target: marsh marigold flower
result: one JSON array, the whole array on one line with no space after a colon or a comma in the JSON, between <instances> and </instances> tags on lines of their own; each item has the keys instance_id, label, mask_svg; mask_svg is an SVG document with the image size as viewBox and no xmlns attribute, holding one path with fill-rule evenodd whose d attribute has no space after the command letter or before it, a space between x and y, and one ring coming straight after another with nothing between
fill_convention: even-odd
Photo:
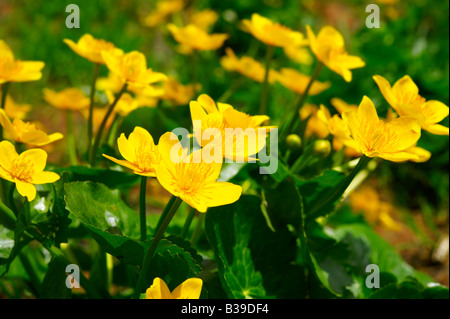
<instances>
[{"instance_id":1,"label":"marsh marigold flower","mask_svg":"<svg viewBox=\"0 0 450 319\"><path fill-rule=\"evenodd\" d=\"M82 57L87 59L92 62L100 64L106 64L102 56L102 51L115 51L118 53L122 52L122 50L116 48L113 43L106 41L102 39L97 39L89 34L85 34L79 39L77 43L69 39L62 40L76 53Z\"/></svg>"},{"instance_id":2,"label":"marsh marigold flower","mask_svg":"<svg viewBox=\"0 0 450 319\"><path fill-rule=\"evenodd\" d=\"M246 19L243 20L244 27L256 38L267 45L279 47L285 47L293 45L298 45L305 42L304 36L301 32L295 31L287 27L273 21L256 13L252 14L252 15L250 20Z\"/></svg>"},{"instance_id":3,"label":"marsh marigold flower","mask_svg":"<svg viewBox=\"0 0 450 319\"><path fill-rule=\"evenodd\" d=\"M208 9L204 9L206 10L199 11L192 13L189 19L190 24L197 26L197 27L206 31L214 24L215 24L219 17L219 16L214 10Z\"/></svg>"},{"instance_id":4,"label":"marsh marigold flower","mask_svg":"<svg viewBox=\"0 0 450 319\"><path fill-rule=\"evenodd\" d=\"M237 57L231 48L225 48L226 55L221 58L220 62L223 68L230 72L237 72L244 76L249 78L257 82L263 83L265 74L265 67L259 62L248 56L243 56L240 58ZM276 79L277 71L271 69L269 70L268 81L270 83L274 83Z\"/></svg>"},{"instance_id":5,"label":"marsh marigold flower","mask_svg":"<svg viewBox=\"0 0 450 319\"><path fill-rule=\"evenodd\" d=\"M48 89L43 90L44 95L44 99L50 104L58 109L75 111L79 111L89 107L90 101L89 97L85 95L83 91L77 88L68 88L62 90L58 92Z\"/></svg>"},{"instance_id":6,"label":"marsh marigold flower","mask_svg":"<svg viewBox=\"0 0 450 319\"><path fill-rule=\"evenodd\" d=\"M147 68L147 62L145 56L140 52L134 51L124 54L119 54L113 51L102 51L102 56L109 70L119 76L119 77L123 84L127 83L130 89L146 88L151 84L167 80L167 76L162 73L154 72L151 68Z\"/></svg>"},{"instance_id":7,"label":"marsh marigold flower","mask_svg":"<svg viewBox=\"0 0 450 319\"><path fill-rule=\"evenodd\" d=\"M194 95L196 90L196 89L200 85L196 84L192 84L184 85L180 83L172 77L169 77L167 81L164 82L162 88L164 92L161 96L161 99L166 100L176 106L181 105L187 105Z\"/></svg>"},{"instance_id":8,"label":"marsh marigold flower","mask_svg":"<svg viewBox=\"0 0 450 319\"><path fill-rule=\"evenodd\" d=\"M360 152L369 157L378 157L395 162L401 162L409 160L419 162L426 161L431 154L426 150L416 147L416 143L420 137L421 133L420 125L416 119L412 117L400 117L387 122L379 119L376 109L372 101L368 97L364 96L357 110L346 111L341 115L350 130L353 141L352 146L356 146Z\"/></svg>"},{"instance_id":9,"label":"marsh marigold flower","mask_svg":"<svg viewBox=\"0 0 450 319\"><path fill-rule=\"evenodd\" d=\"M229 37L227 34L209 34L202 29L192 24L189 24L184 27L178 27L173 24L169 24L168 28L175 40L179 43L191 49L196 50L215 50L221 47L226 39Z\"/></svg>"},{"instance_id":10,"label":"marsh marigold flower","mask_svg":"<svg viewBox=\"0 0 450 319\"><path fill-rule=\"evenodd\" d=\"M449 128L439 124L437 124L449 115L449 107L440 101L432 100L426 101L426 99L419 95L419 90L417 86L410 77L406 75L397 81L392 87L384 77L375 74L374 79L385 99L400 116L409 116L417 119L423 129L431 133L439 135L449 135Z\"/></svg>"},{"instance_id":11,"label":"marsh marigold flower","mask_svg":"<svg viewBox=\"0 0 450 319\"><path fill-rule=\"evenodd\" d=\"M37 80L41 79L42 75L41 71L45 66L44 62L38 61L26 61L16 60L13 53L7 44L2 40L0 40L0 84L8 82L24 82Z\"/></svg>"},{"instance_id":12,"label":"marsh marigold flower","mask_svg":"<svg viewBox=\"0 0 450 319\"><path fill-rule=\"evenodd\" d=\"M7 116L4 110L0 110L0 122L5 132L7 138L13 140L17 142L26 144L32 146L43 146L64 138L61 133L55 133L48 135L43 131L37 128L35 124L30 122L25 122L19 119L14 119L12 123Z\"/></svg>"},{"instance_id":13,"label":"marsh marigold flower","mask_svg":"<svg viewBox=\"0 0 450 319\"><path fill-rule=\"evenodd\" d=\"M190 101L191 118L193 122L194 130L194 135L198 143L203 147L208 146L213 147L219 145L221 146L221 156L229 159L241 161L253 160L252 156L259 152L265 146L266 140L266 134L273 126L260 126L271 118L265 115L260 115L252 116L234 109L231 105L223 103L215 103L213 99L205 94L201 94L196 101ZM227 131L236 130L236 134L227 134ZM259 130L265 132L259 136ZM262 136L262 141L258 138Z\"/></svg>"},{"instance_id":14,"label":"marsh marigold flower","mask_svg":"<svg viewBox=\"0 0 450 319\"><path fill-rule=\"evenodd\" d=\"M222 166L222 162L214 162L208 163L203 160L202 155L202 150L198 150L190 154L186 154L177 138L175 134L168 132L161 137L158 144L158 148L161 159L160 164L155 166L156 176L162 186L173 195L181 199L201 213L205 213L209 207L215 207L230 204L235 202L240 198L242 191L241 186L226 182L217 182Z\"/></svg>"},{"instance_id":15,"label":"marsh marigold flower","mask_svg":"<svg viewBox=\"0 0 450 319\"><path fill-rule=\"evenodd\" d=\"M310 77L301 73L294 69L290 68L282 68L276 76L276 80L279 82L285 87L291 90L300 95L304 93L310 81ZM325 82L314 81L311 86L309 90L309 95L315 95L319 94L330 87L331 83L329 81Z\"/></svg>"},{"instance_id":16,"label":"marsh marigold flower","mask_svg":"<svg viewBox=\"0 0 450 319\"><path fill-rule=\"evenodd\" d=\"M103 156L112 161L118 164L133 170L133 173L144 176L155 177L155 166L160 161L158 149L150 133L146 130L140 127L136 127L127 139L123 133L120 136L117 141L119 151L125 160L120 160L105 154Z\"/></svg>"},{"instance_id":17,"label":"marsh marigold flower","mask_svg":"<svg viewBox=\"0 0 450 319\"><path fill-rule=\"evenodd\" d=\"M153 279L153 283L146 291L146 299L199 299L201 293L203 281L199 278L190 278L186 280L178 286L171 292L170 291L166 283L161 278L157 277Z\"/></svg>"},{"instance_id":18,"label":"marsh marigold flower","mask_svg":"<svg viewBox=\"0 0 450 319\"><path fill-rule=\"evenodd\" d=\"M28 104L17 104L11 96L12 95L7 95L6 98L5 103L5 107L4 109L8 118L13 118L22 119L26 117L27 113L31 110L31 106ZM1 91L0 94L0 100L2 96L2 95Z\"/></svg>"},{"instance_id":19,"label":"marsh marigold flower","mask_svg":"<svg viewBox=\"0 0 450 319\"><path fill-rule=\"evenodd\" d=\"M136 99L128 93L124 93L120 98L115 107L113 111L115 113L122 117L124 117L139 107L139 103L137 99ZM106 91L105 93L110 104L112 104L115 98L113 93L111 92L113 91Z\"/></svg>"},{"instance_id":20,"label":"marsh marigold flower","mask_svg":"<svg viewBox=\"0 0 450 319\"><path fill-rule=\"evenodd\" d=\"M41 149L33 149L25 151L19 155L16 151L14 145L7 141L2 141L0 144L0 177L16 184L17 190L22 197L27 197L28 201L32 201L36 196L36 189L35 184L41 184L52 183L56 181L60 178L56 173L52 172L44 171L47 159L47 153Z\"/></svg>"},{"instance_id":21,"label":"marsh marigold flower","mask_svg":"<svg viewBox=\"0 0 450 319\"><path fill-rule=\"evenodd\" d=\"M360 68L365 66L365 63L360 57L348 55L345 49L344 39L340 33L337 30L330 26L323 27L319 32L317 36L315 35L309 26L307 26L307 35L311 49L319 61L320 61L330 69L343 77L345 81L350 82L352 79L352 74L351 69Z\"/></svg>"},{"instance_id":22,"label":"marsh marigold flower","mask_svg":"<svg viewBox=\"0 0 450 319\"><path fill-rule=\"evenodd\" d=\"M155 10L146 16L143 23L149 27L154 27L162 23L168 17L174 13L178 12L182 10L184 5L184 0L163 0L158 2L157 2Z\"/></svg>"}]
</instances>

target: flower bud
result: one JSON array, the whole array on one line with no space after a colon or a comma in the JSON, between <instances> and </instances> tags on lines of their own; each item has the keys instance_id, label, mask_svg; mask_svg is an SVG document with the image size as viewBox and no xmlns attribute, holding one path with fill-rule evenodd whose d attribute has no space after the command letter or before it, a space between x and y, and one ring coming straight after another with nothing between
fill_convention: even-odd
<instances>
[{"instance_id":1,"label":"flower bud","mask_svg":"<svg viewBox=\"0 0 450 319\"><path fill-rule=\"evenodd\" d=\"M296 134L291 134L287 136L286 141L287 148L293 151L296 150L300 149L300 148L302 145L302 141L300 137Z\"/></svg>"},{"instance_id":2,"label":"flower bud","mask_svg":"<svg viewBox=\"0 0 450 319\"><path fill-rule=\"evenodd\" d=\"M320 155L324 157L328 156L330 154L331 150L331 145L329 141L327 140L318 140L314 142L314 154L316 155Z\"/></svg>"}]
</instances>

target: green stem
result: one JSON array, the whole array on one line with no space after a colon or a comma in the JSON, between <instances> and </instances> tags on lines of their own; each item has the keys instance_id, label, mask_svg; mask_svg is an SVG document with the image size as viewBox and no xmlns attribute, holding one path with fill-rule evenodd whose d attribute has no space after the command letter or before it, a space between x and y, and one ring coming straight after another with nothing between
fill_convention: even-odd
<instances>
[{"instance_id":1,"label":"green stem","mask_svg":"<svg viewBox=\"0 0 450 319\"><path fill-rule=\"evenodd\" d=\"M145 241L147 237L147 231L146 233L147 228L146 223L146 192L147 180L147 176L141 176L140 193L140 239L141 241Z\"/></svg>"},{"instance_id":2,"label":"green stem","mask_svg":"<svg viewBox=\"0 0 450 319\"><path fill-rule=\"evenodd\" d=\"M18 216L19 212L15 203L14 196L15 187L15 183L11 183L8 196L9 196L9 201L10 207L16 216Z\"/></svg>"},{"instance_id":3,"label":"green stem","mask_svg":"<svg viewBox=\"0 0 450 319\"><path fill-rule=\"evenodd\" d=\"M11 229L13 230L15 227L16 217L12 210L5 205L1 200L0 203L0 224L4 225L6 228Z\"/></svg>"},{"instance_id":4,"label":"green stem","mask_svg":"<svg viewBox=\"0 0 450 319\"><path fill-rule=\"evenodd\" d=\"M120 116L117 114L115 114L113 120L109 129L106 135L105 139L108 145L113 145L115 137L116 137L118 128L119 128L120 124Z\"/></svg>"},{"instance_id":5,"label":"green stem","mask_svg":"<svg viewBox=\"0 0 450 319\"><path fill-rule=\"evenodd\" d=\"M333 203L341 197L359 171L363 169L371 159L363 154L357 164L349 175L326 197L324 201L322 201L314 206L313 207L308 214L306 221L310 221L315 219L320 216L321 216L322 212L321 210L331 203Z\"/></svg>"},{"instance_id":6,"label":"green stem","mask_svg":"<svg viewBox=\"0 0 450 319\"><path fill-rule=\"evenodd\" d=\"M160 217L156 226L156 229L159 229L163 221L166 217L170 209L170 207L172 207L176 199L176 196L172 196L169 201L166 205L165 208L162 213Z\"/></svg>"},{"instance_id":7,"label":"green stem","mask_svg":"<svg viewBox=\"0 0 450 319\"><path fill-rule=\"evenodd\" d=\"M268 93L269 89L268 81L270 69L270 67L272 60L274 52L274 46L272 46L268 45L266 50L265 63L265 70L264 79L262 87L260 103L259 110L259 114L266 114L267 108Z\"/></svg>"},{"instance_id":8,"label":"green stem","mask_svg":"<svg viewBox=\"0 0 450 319\"><path fill-rule=\"evenodd\" d=\"M200 213L199 217L198 215L198 220L192 236L191 239L191 246L194 247L197 241L200 236L202 229L203 224L206 214L207 213Z\"/></svg>"},{"instance_id":9,"label":"green stem","mask_svg":"<svg viewBox=\"0 0 450 319\"><path fill-rule=\"evenodd\" d=\"M114 109L114 108L120 99L121 97L125 92L127 88L127 83L125 83L113 102L109 107L102 121L97 133L94 143L93 147L90 154L90 158L89 162L92 167L95 163L96 155L102 138L103 132L110 115L111 115Z\"/></svg>"},{"instance_id":10,"label":"green stem","mask_svg":"<svg viewBox=\"0 0 450 319\"><path fill-rule=\"evenodd\" d=\"M147 278L147 274L149 270L152 263L153 257L159 242L160 242L166 229L182 202L183 201L179 198L177 196L166 216L157 231L152 241L148 251L144 259L142 268L139 275L136 288L134 295L134 299L138 299L140 294L144 287L145 282Z\"/></svg>"},{"instance_id":11,"label":"green stem","mask_svg":"<svg viewBox=\"0 0 450 319\"><path fill-rule=\"evenodd\" d=\"M182 234L182 238L186 238L187 235L189 231L190 226L194 217L196 214L196 209L192 208L191 209L187 217L183 227Z\"/></svg>"},{"instance_id":12,"label":"green stem","mask_svg":"<svg viewBox=\"0 0 450 319\"><path fill-rule=\"evenodd\" d=\"M27 256L23 251L19 253L19 258L24 268L30 279L30 282L32 290L36 297L39 297L39 289L41 281L40 280L28 256Z\"/></svg>"},{"instance_id":13,"label":"green stem","mask_svg":"<svg viewBox=\"0 0 450 319\"><path fill-rule=\"evenodd\" d=\"M94 105L94 101L96 89L96 83L99 73L101 64L95 63L94 66L93 76L91 84L90 95L89 115L88 118L88 158L92 157L91 156L92 147L93 133L93 119Z\"/></svg>"},{"instance_id":14,"label":"green stem","mask_svg":"<svg viewBox=\"0 0 450 319\"><path fill-rule=\"evenodd\" d=\"M224 103L228 100L235 91L240 87L244 80L244 77L241 76L235 81L233 85L228 88L217 101L217 102Z\"/></svg>"},{"instance_id":15,"label":"green stem","mask_svg":"<svg viewBox=\"0 0 450 319\"><path fill-rule=\"evenodd\" d=\"M313 83L318 79L318 77L324 66L324 64L319 61L316 66L312 76L311 76L307 86L304 92L301 96L294 111L289 119L285 128L281 134L280 140L283 141L287 134L294 132L297 127L299 120L299 112L303 106L308 96L310 88L311 88Z\"/></svg>"},{"instance_id":16,"label":"green stem","mask_svg":"<svg viewBox=\"0 0 450 319\"><path fill-rule=\"evenodd\" d=\"M73 129L73 111L71 110L67 110L66 113L67 138L67 144L69 156L70 164L73 165L78 165L78 161L76 147L75 139Z\"/></svg>"}]
</instances>

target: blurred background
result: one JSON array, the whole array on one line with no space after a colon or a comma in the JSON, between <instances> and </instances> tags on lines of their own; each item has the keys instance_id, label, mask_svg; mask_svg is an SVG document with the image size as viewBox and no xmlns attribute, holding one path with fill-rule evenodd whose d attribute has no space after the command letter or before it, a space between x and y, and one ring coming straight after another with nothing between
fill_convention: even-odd
<instances>
[{"instance_id":1,"label":"blurred background","mask_svg":"<svg viewBox=\"0 0 450 319\"><path fill-rule=\"evenodd\" d=\"M85 33L110 41L125 51L138 50L146 55L149 67L175 77L183 84L191 83L190 56L178 52L178 47L165 26L167 22L181 23L193 8L197 10L210 9L217 13L217 20L211 27L211 32L226 33L231 36L220 50L201 53L199 68L202 91L214 98L220 97L237 78L237 74L230 74L220 66L220 57L224 55L226 47L231 47L238 56L246 54L263 62L265 51L264 46L240 28L240 22L256 12L291 28L305 32L305 25L311 25L316 32L325 24L335 26L345 37L347 52L362 57L367 66L353 71L353 82L347 83L338 75L325 68L319 79L332 81L331 89L309 99L310 103L330 105L330 99L337 97L351 104L359 104L364 94L374 101L380 114L386 114L388 106L371 77L376 74L384 76L391 84L408 73L418 86L420 94L428 100L438 100L449 105L449 1L418 0L414 1L379 0L368 1L346 0L337 1L253 0L192 0L187 2L187 9L163 17L151 26L147 19L157 9L157 0L133 0L35 1L0 0L0 38L10 46L17 59L45 61L43 77L40 81L11 85L10 92L16 103L32 105L32 110L26 119L41 121L48 131L65 131L63 114L50 106L43 100L42 90L46 87L56 90L71 86L88 88L92 77L92 64L74 53L62 41L66 38L76 41ZM449 208L449 136L436 136L423 131L419 144L434 154L428 162L398 164L384 161L364 184L358 195L350 198L355 213L371 214L375 229L414 267L429 274L437 281L448 286ZM294 98L294 94L277 83L272 86L270 98L270 116L276 124ZM247 79L227 102L237 106L259 103L260 85ZM293 67L310 75L314 64L314 57L306 55L300 64L287 58L281 49L276 51L272 68ZM161 117L181 125L190 123L189 107L179 106L176 114L169 109L162 109ZM65 24L67 5L73 3L80 6L80 29L68 29ZM380 29L366 28L366 6L371 2L380 6ZM67 165L64 143L58 143L50 158L57 165ZM85 140L84 120L81 116L77 118L78 138ZM129 121L124 120L123 131L131 131L132 116ZM144 122L142 126L154 130L156 123ZM161 133L172 124L164 122ZM101 76L107 76L107 69L102 67ZM389 209L389 219L381 217ZM448 116L441 124L449 126Z\"/></svg>"}]
</instances>

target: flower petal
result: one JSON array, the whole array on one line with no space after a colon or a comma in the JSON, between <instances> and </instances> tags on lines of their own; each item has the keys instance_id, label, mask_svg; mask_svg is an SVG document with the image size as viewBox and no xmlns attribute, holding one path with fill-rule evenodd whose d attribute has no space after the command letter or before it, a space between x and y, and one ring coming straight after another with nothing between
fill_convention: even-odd
<instances>
[{"instance_id":1,"label":"flower petal","mask_svg":"<svg viewBox=\"0 0 450 319\"><path fill-rule=\"evenodd\" d=\"M42 184L53 183L61 178L60 177L58 174L48 171L43 171L34 175L32 179L32 183L35 184Z\"/></svg>"},{"instance_id":2,"label":"flower petal","mask_svg":"<svg viewBox=\"0 0 450 319\"><path fill-rule=\"evenodd\" d=\"M27 198L30 203L36 196L37 190L36 192L36 187L32 184L28 182L22 181L17 179L16 178L14 182L15 182L17 190L20 195Z\"/></svg>"},{"instance_id":3,"label":"flower petal","mask_svg":"<svg viewBox=\"0 0 450 319\"><path fill-rule=\"evenodd\" d=\"M383 150L379 150L380 152L384 151L389 152L395 151L394 148L399 151L404 150L416 144L421 135L421 128L419 122L415 118L409 117L400 117L390 121L386 123L386 130L393 132L398 138L395 142L395 146L392 146L392 143L387 143L386 145L387 149Z\"/></svg>"},{"instance_id":4,"label":"flower petal","mask_svg":"<svg viewBox=\"0 0 450 319\"><path fill-rule=\"evenodd\" d=\"M30 149L20 154L19 157L20 157L32 164L35 174L41 172L45 169L47 158L47 154L44 150L40 149Z\"/></svg>"},{"instance_id":5,"label":"flower petal","mask_svg":"<svg viewBox=\"0 0 450 319\"><path fill-rule=\"evenodd\" d=\"M199 278L189 278L173 290L172 295L173 299L199 299L201 292L203 281Z\"/></svg>"},{"instance_id":6,"label":"flower petal","mask_svg":"<svg viewBox=\"0 0 450 319\"><path fill-rule=\"evenodd\" d=\"M242 187L228 182L214 182L216 183L211 183L205 186L197 196L207 207L215 207L219 206L226 205L236 202L240 197L242 193Z\"/></svg>"},{"instance_id":7,"label":"flower petal","mask_svg":"<svg viewBox=\"0 0 450 319\"><path fill-rule=\"evenodd\" d=\"M2 167L6 170L9 171L11 166L12 161L18 157L19 156L15 149L14 145L8 141L1 141L0 144L0 167Z\"/></svg>"},{"instance_id":8,"label":"flower petal","mask_svg":"<svg viewBox=\"0 0 450 319\"><path fill-rule=\"evenodd\" d=\"M161 278L157 277L153 280L153 284L146 290L146 299L172 299L172 295L167 285Z\"/></svg>"},{"instance_id":9,"label":"flower petal","mask_svg":"<svg viewBox=\"0 0 450 319\"><path fill-rule=\"evenodd\" d=\"M380 89L380 91L388 103L398 112L397 107L397 100L395 95L389 82L383 77L379 75L376 75L372 77Z\"/></svg>"}]
</instances>

